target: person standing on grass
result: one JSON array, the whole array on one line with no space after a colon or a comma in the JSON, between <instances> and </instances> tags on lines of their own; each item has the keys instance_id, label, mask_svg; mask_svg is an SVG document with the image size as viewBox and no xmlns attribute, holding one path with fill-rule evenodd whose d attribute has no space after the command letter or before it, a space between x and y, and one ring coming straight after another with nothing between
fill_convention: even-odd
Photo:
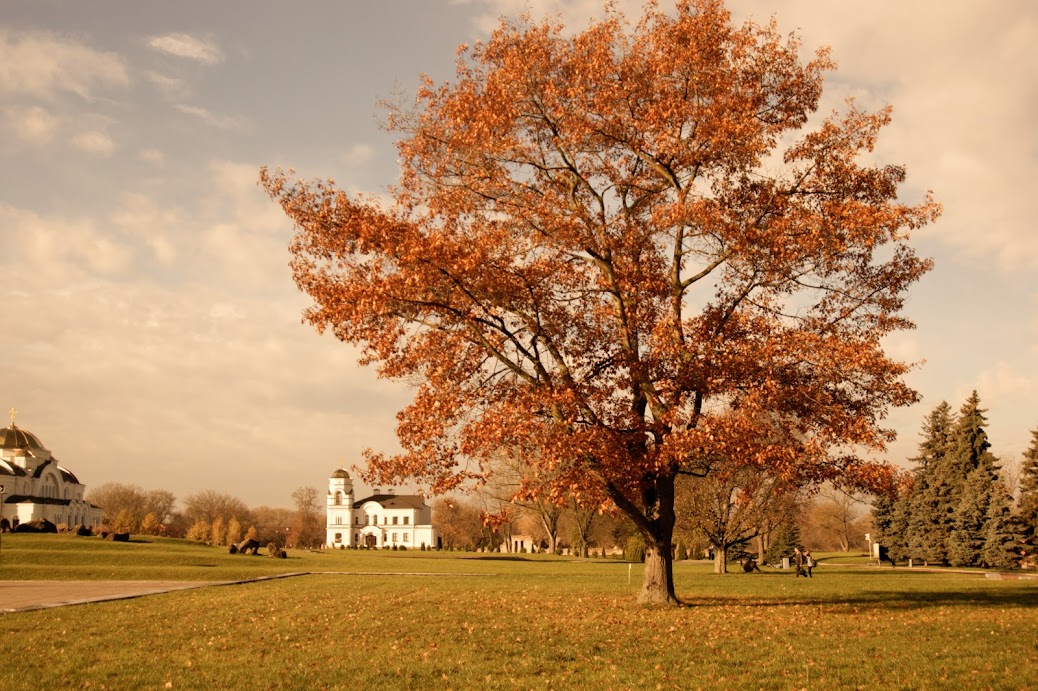
<instances>
[{"instance_id":1,"label":"person standing on grass","mask_svg":"<svg viewBox=\"0 0 1038 691\"><path fill-rule=\"evenodd\" d=\"M803 553L804 564L805 572L806 577L811 578L813 577L812 572L814 564L813 557L809 549L805 549Z\"/></svg>"},{"instance_id":2,"label":"person standing on grass","mask_svg":"<svg viewBox=\"0 0 1038 691\"><path fill-rule=\"evenodd\" d=\"M796 546L795 551L794 560L796 576L798 578L802 575L804 575L804 555L800 548Z\"/></svg>"}]
</instances>

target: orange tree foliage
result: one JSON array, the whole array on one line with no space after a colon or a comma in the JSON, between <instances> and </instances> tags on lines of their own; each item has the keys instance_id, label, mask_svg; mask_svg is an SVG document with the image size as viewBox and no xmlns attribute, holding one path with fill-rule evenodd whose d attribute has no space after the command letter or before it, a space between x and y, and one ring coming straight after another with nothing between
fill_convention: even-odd
<instances>
[{"instance_id":1,"label":"orange tree foliage","mask_svg":"<svg viewBox=\"0 0 1038 691\"><path fill-rule=\"evenodd\" d=\"M298 226L291 248L295 281L315 302L304 315L311 324L363 349L362 362L377 364L381 376L417 382L414 401L399 414L400 455L369 454L370 474L380 482L411 478L442 492L485 478L502 449L527 459L526 481L520 492L618 507L636 523L648 543L643 602L673 601L672 552L674 477L755 465L787 481L811 483L834 478L856 487L888 483L889 471L861 457L892 439L881 423L888 407L910 404L917 396L901 379L909 367L883 353L882 336L912 326L900 313L906 289L931 267L907 245L909 231L936 219L940 207L928 197L915 206L896 199L904 168L863 162L890 112L864 112L853 104L807 129L832 62L825 50L802 62L798 38L752 23L736 27L720 0L688 0L668 14L652 6L635 26L614 11L572 36L555 21L505 20L488 41L460 51L455 79L438 86L424 77L413 109L389 105L387 127L398 134L402 176L390 202L339 192L331 181L293 181L285 172L262 170L262 184Z\"/></svg>"}]
</instances>

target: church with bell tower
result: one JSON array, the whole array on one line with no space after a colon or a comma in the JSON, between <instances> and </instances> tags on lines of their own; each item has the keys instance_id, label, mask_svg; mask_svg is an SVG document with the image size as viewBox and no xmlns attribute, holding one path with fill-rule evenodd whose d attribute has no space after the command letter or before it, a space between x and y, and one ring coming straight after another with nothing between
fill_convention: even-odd
<instances>
[{"instance_id":1,"label":"church with bell tower","mask_svg":"<svg viewBox=\"0 0 1038 691\"><path fill-rule=\"evenodd\" d=\"M340 467L330 476L327 503L326 546L332 548L364 547L378 549L400 548L413 549L438 549L442 543L439 530L432 523L432 512L422 496L397 494L391 488L385 492L375 488L372 495L355 500L353 482L346 470Z\"/></svg>"}]
</instances>

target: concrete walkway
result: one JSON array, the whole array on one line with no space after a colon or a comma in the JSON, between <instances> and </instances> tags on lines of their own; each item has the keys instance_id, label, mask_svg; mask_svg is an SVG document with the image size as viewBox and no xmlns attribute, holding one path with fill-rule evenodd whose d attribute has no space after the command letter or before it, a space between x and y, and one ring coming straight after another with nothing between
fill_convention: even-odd
<instances>
[{"instance_id":1,"label":"concrete walkway","mask_svg":"<svg viewBox=\"0 0 1038 691\"><path fill-rule=\"evenodd\" d=\"M51 608L63 606L132 598L174 591L206 587L234 585L259 582L282 578L308 575L391 576L452 577L491 577L496 574L416 572L337 572L293 572L239 580L219 581L98 581L82 580L78 581L36 580L0 580L0 614Z\"/></svg>"},{"instance_id":2,"label":"concrete walkway","mask_svg":"<svg viewBox=\"0 0 1038 691\"><path fill-rule=\"evenodd\" d=\"M133 598L148 595L196 588L247 583L300 575L305 575L298 573L288 573L243 580L223 581L64 581L42 580L0 580L0 614L14 612L37 610L70 605Z\"/></svg>"}]
</instances>

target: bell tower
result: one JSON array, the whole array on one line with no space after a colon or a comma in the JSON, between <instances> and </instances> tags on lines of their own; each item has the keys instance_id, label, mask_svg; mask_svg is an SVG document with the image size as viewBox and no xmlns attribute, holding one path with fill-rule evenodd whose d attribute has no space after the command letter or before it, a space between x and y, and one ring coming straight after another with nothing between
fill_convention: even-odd
<instances>
[{"instance_id":1,"label":"bell tower","mask_svg":"<svg viewBox=\"0 0 1038 691\"><path fill-rule=\"evenodd\" d=\"M344 546L348 547L352 545L351 519L353 504L353 483L348 473L341 467L330 476L327 500L326 545L333 548Z\"/></svg>"}]
</instances>

